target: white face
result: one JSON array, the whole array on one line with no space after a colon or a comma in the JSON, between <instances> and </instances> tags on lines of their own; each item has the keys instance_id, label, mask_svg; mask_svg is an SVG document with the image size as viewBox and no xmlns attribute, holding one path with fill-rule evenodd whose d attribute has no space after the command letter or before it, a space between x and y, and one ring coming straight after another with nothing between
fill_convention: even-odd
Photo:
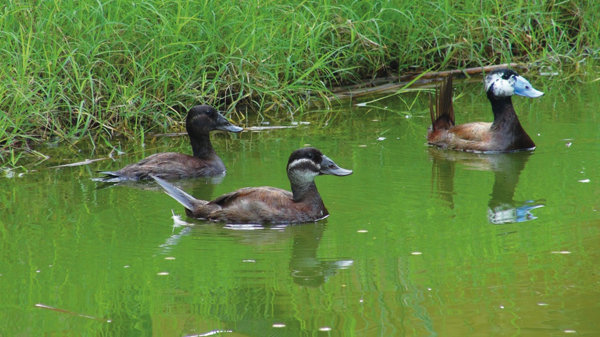
<instances>
[{"instance_id":1,"label":"white face","mask_svg":"<svg viewBox=\"0 0 600 337\"><path fill-rule=\"evenodd\" d=\"M288 167L288 174L290 178L296 181L313 181L315 177L319 175L320 165L307 158L300 158L302 159L297 159L290 163Z\"/></svg>"},{"instance_id":2,"label":"white face","mask_svg":"<svg viewBox=\"0 0 600 337\"><path fill-rule=\"evenodd\" d=\"M526 97L534 98L542 96L544 93L535 89L524 77L516 74L511 75L507 80L503 78L504 73L493 73L485 77L485 88L487 93L492 87L492 94L497 97L508 97L514 95L518 95Z\"/></svg>"},{"instance_id":3,"label":"white face","mask_svg":"<svg viewBox=\"0 0 600 337\"><path fill-rule=\"evenodd\" d=\"M514 76L509 77L509 79L502 79L502 73L492 73L494 74L487 75L485 79L485 87L486 93L493 84L493 92L494 96L501 97L506 97L514 95L514 86L516 81L516 77Z\"/></svg>"}]
</instances>

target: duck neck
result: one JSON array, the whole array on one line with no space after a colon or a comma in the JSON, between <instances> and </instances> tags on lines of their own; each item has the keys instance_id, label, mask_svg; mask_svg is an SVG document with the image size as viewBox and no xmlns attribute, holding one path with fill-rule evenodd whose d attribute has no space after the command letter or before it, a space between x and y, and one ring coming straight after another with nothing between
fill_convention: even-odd
<instances>
[{"instance_id":1,"label":"duck neck","mask_svg":"<svg viewBox=\"0 0 600 337\"><path fill-rule=\"evenodd\" d=\"M192 148L194 156L203 159L207 159L215 155L215 152L210 141L209 133L198 135L190 136L190 141Z\"/></svg>"},{"instance_id":2,"label":"duck neck","mask_svg":"<svg viewBox=\"0 0 600 337\"><path fill-rule=\"evenodd\" d=\"M512 102L511 97L504 97L500 98L494 97L488 97L491 103L494 116L494 120L492 125L492 129L503 129L507 127L515 124L519 124Z\"/></svg>"},{"instance_id":3,"label":"duck neck","mask_svg":"<svg viewBox=\"0 0 600 337\"><path fill-rule=\"evenodd\" d=\"M313 180L309 183L304 182L302 183L294 183L292 180L291 187L293 195L293 200L296 202L303 202L311 204L315 206L324 208L324 204L316 187L316 185Z\"/></svg>"},{"instance_id":4,"label":"duck neck","mask_svg":"<svg viewBox=\"0 0 600 337\"><path fill-rule=\"evenodd\" d=\"M503 131L521 133L525 133L520 123L513 106L512 102L511 97L504 97L500 98L494 97L488 97L492 105L492 109L494 116L494 120L491 127L494 130L499 131Z\"/></svg>"},{"instance_id":5,"label":"duck neck","mask_svg":"<svg viewBox=\"0 0 600 337\"><path fill-rule=\"evenodd\" d=\"M534 148L535 144L523 128L516 114L510 97L505 97L499 98L488 95L488 97L491 103L494 116L494 120L492 124L491 129L496 135L498 142L503 143L502 150L520 150Z\"/></svg>"}]
</instances>

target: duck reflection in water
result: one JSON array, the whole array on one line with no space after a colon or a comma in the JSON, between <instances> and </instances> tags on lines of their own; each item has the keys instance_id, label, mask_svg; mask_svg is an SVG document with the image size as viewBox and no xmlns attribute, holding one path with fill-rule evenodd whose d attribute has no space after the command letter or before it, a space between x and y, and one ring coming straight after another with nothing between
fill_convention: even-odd
<instances>
[{"instance_id":1,"label":"duck reflection in water","mask_svg":"<svg viewBox=\"0 0 600 337\"><path fill-rule=\"evenodd\" d=\"M339 269L346 269L353 265L353 260L321 259L317 257L317 252L325 227L325 223L316 223L312 224L307 224L299 226L292 226L288 229L293 233L293 247L289 265L291 276L296 284L304 286L317 287L325 283L330 276L334 275Z\"/></svg>"},{"instance_id":2,"label":"duck reflection in water","mask_svg":"<svg viewBox=\"0 0 600 337\"><path fill-rule=\"evenodd\" d=\"M483 154L469 153L443 150L431 147L428 152L432 162L432 191L436 188L440 198L448 202L451 208L454 208L454 184L455 164L459 163L470 169L494 172L494 182L488 205L488 221L493 224L503 224L528 221L537 218L531 211L544 206L544 200L538 200L518 201L514 200L514 194L520 175L532 153L526 152Z\"/></svg>"},{"instance_id":3,"label":"duck reflection in water","mask_svg":"<svg viewBox=\"0 0 600 337\"><path fill-rule=\"evenodd\" d=\"M333 258L318 258L317 252L326 227L327 219L317 223L311 223L299 225L279 225L273 226L251 225L221 225L202 221L187 222L172 211L173 227L174 233L160 246L162 254L168 254L184 237L201 232L203 236L210 235L217 237L232 237L238 239L241 244L259 246L278 244L286 240L292 239L292 250L289 263L290 275L295 283L302 286L317 287L323 284L339 270L351 268L354 260ZM207 226L193 226L198 222ZM178 228L182 229L175 233Z\"/></svg>"}]
</instances>

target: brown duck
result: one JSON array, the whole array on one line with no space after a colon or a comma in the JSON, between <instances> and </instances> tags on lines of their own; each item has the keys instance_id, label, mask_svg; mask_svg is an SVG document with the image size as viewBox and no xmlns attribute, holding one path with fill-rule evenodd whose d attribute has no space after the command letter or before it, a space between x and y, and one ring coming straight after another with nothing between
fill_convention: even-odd
<instances>
[{"instance_id":1,"label":"brown duck","mask_svg":"<svg viewBox=\"0 0 600 337\"><path fill-rule=\"evenodd\" d=\"M104 182L119 182L129 180L133 181L150 179L150 175L169 180L184 178L201 177L212 177L225 174L226 169L221 159L214 150L210 141L209 133L214 130L219 130L238 133L244 128L233 125L213 107L206 105L198 105L193 107L188 111L186 119L186 128L191 144L193 155L171 152L158 153L150 156L136 163L128 165L117 171L102 171L107 176L97 179Z\"/></svg>"},{"instance_id":2,"label":"brown duck","mask_svg":"<svg viewBox=\"0 0 600 337\"><path fill-rule=\"evenodd\" d=\"M314 178L319 175L328 175L344 176L352 174L351 170L341 168L334 162L315 148L308 147L294 151L289 158L287 166L287 174L291 184L291 192L273 187L247 187L221 196L211 201L199 200L160 178L152 176L164 189L166 193L183 205L186 209L188 216L207 220L239 224L261 224L268 223L272 224L313 222L325 218L329 214L315 185Z\"/></svg>"}]
</instances>

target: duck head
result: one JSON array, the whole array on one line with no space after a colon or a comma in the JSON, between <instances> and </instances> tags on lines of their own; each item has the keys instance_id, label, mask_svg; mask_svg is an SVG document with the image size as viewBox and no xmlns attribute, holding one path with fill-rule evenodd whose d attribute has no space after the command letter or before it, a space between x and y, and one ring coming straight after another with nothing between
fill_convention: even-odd
<instances>
[{"instance_id":1,"label":"duck head","mask_svg":"<svg viewBox=\"0 0 600 337\"><path fill-rule=\"evenodd\" d=\"M214 108L208 105L197 105L189 109L186 120L186 129L189 135L200 134L206 134L213 130L218 130L237 133L242 131L243 128L233 125L221 114Z\"/></svg>"},{"instance_id":2,"label":"duck head","mask_svg":"<svg viewBox=\"0 0 600 337\"><path fill-rule=\"evenodd\" d=\"M535 89L529 82L528 80L521 76L511 69L502 69L500 70L494 71L487 75L484 80L485 88L488 97L493 97L502 98L517 95L534 98L542 96L544 93Z\"/></svg>"},{"instance_id":3,"label":"duck head","mask_svg":"<svg viewBox=\"0 0 600 337\"><path fill-rule=\"evenodd\" d=\"M287 166L287 171L290 181L294 183L311 183L317 175L329 175L344 176L352 174L353 170L348 170L340 167L332 160L323 154L316 148L306 147L295 151L290 155Z\"/></svg>"}]
</instances>

